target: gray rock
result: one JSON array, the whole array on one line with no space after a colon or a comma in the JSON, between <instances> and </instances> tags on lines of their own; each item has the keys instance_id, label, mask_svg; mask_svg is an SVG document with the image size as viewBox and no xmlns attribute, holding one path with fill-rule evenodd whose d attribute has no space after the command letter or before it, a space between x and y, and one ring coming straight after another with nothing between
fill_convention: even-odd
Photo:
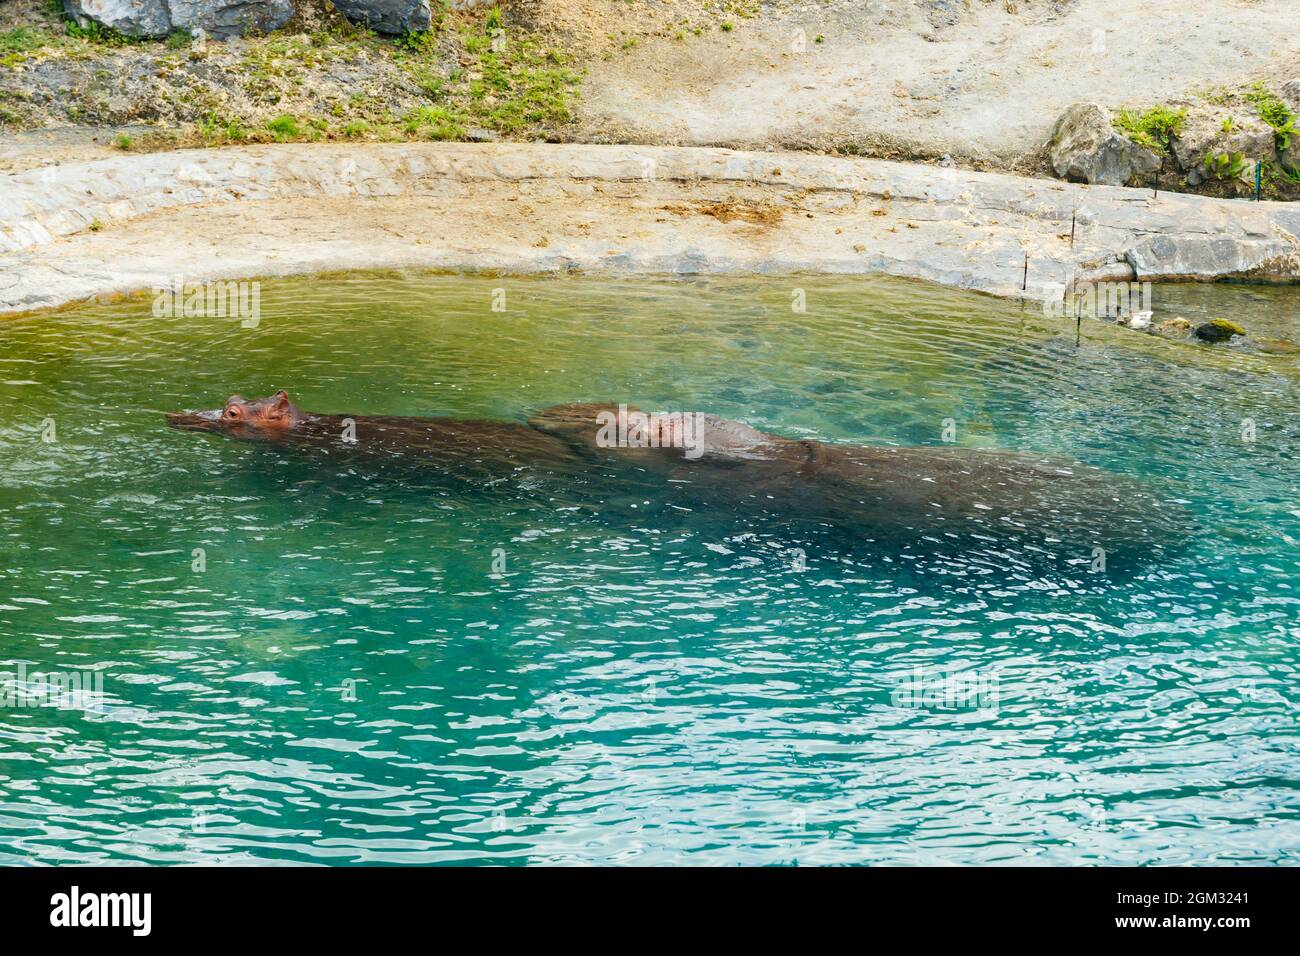
<instances>
[{"instance_id":1,"label":"gray rock","mask_svg":"<svg viewBox=\"0 0 1300 956\"><path fill-rule=\"evenodd\" d=\"M1125 251L1125 257L1139 281L1153 281L1208 277L1300 279L1300 258L1288 237L1256 239L1186 234L1182 235L1156 235L1141 239Z\"/></svg>"},{"instance_id":2,"label":"gray rock","mask_svg":"<svg viewBox=\"0 0 1300 956\"><path fill-rule=\"evenodd\" d=\"M1245 336L1245 330L1231 321L1220 319L1215 319L1197 326L1193 331L1198 339L1212 343L1218 343L1227 342L1237 336Z\"/></svg>"},{"instance_id":3,"label":"gray rock","mask_svg":"<svg viewBox=\"0 0 1300 956\"><path fill-rule=\"evenodd\" d=\"M83 27L94 21L128 36L139 37L162 37L170 33L172 29L170 14L165 0L62 0L65 11Z\"/></svg>"},{"instance_id":4,"label":"gray rock","mask_svg":"<svg viewBox=\"0 0 1300 956\"><path fill-rule=\"evenodd\" d=\"M179 28L193 32L202 29L209 37L221 39L242 35L250 29L265 31L277 29L289 21L294 12L291 0L63 0L64 8L82 26L93 21L131 37L165 37Z\"/></svg>"},{"instance_id":5,"label":"gray rock","mask_svg":"<svg viewBox=\"0 0 1300 956\"><path fill-rule=\"evenodd\" d=\"M1135 143L1115 130L1109 112L1096 103L1078 103L1068 108L1056 122L1049 145L1050 160L1057 175L1070 181L1109 185L1126 185L1137 176L1160 169L1162 161L1159 155Z\"/></svg>"},{"instance_id":6,"label":"gray rock","mask_svg":"<svg viewBox=\"0 0 1300 956\"><path fill-rule=\"evenodd\" d=\"M1293 112L1300 113L1300 78L1295 78L1282 85L1280 92L1280 97Z\"/></svg>"},{"instance_id":7,"label":"gray rock","mask_svg":"<svg viewBox=\"0 0 1300 956\"><path fill-rule=\"evenodd\" d=\"M421 32L431 30L432 20L430 0L334 0L334 5L349 21L367 25L376 32L393 35L400 35L409 32Z\"/></svg>"},{"instance_id":8,"label":"gray rock","mask_svg":"<svg viewBox=\"0 0 1300 956\"><path fill-rule=\"evenodd\" d=\"M294 10L291 0L166 0L171 16L173 29L182 28L193 31L200 28L210 37L223 39L243 35L251 29L266 33L279 28L292 18Z\"/></svg>"}]
</instances>

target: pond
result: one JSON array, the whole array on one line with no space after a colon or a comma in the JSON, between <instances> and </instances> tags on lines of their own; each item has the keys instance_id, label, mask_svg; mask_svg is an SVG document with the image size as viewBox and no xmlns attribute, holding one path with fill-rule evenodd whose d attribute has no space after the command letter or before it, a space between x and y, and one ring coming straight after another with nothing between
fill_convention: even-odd
<instances>
[{"instance_id":1,"label":"pond","mask_svg":"<svg viewBox=\"0 0 1300 956\"><path fill-rule=\"evenodd\" d=\"M0 862L404 864L469 863L1256 863L1300 860L1300 739L1296 732L1296 669L1300 638L1300 376L1295 357L1164 340L1092 321L1076 326L1019 304L903 280L850 278L620 279L362 274L261 282L258 319L156 316L149 296L0 323L0 693ZM838 443L1032 451L1077 459L1157 488L1195 518L1193 544L1127 575L917 572L868 549L797 539L761 517L561 506L545 496L403 486L390 476L314 472L264 444L168 429L163 414L284 389L307 411L521 421L549 405L592 400L717 413L778 435ZM1156 315L1225 316L1274 336L1300 340L1300 290L1217 286L1156 289Z\"/></svg>"}]
</instances>

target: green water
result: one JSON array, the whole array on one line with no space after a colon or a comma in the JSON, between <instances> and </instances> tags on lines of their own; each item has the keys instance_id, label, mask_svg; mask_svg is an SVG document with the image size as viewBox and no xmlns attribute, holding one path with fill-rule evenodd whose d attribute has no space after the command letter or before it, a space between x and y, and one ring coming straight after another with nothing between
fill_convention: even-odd
<instances>
[{"instance_id":1,"label":"green water","mask_svg":"<svg viewBox=\"0 0 1300 956\"><path fill-rule=\"evenodd\" d=\"M364 276L262 283L259 328L228 319L154 318L145 299L0 323L0 671L28 670L13 699L59 705L0 707L0 863L1120 863L1278 862L1300 859L1300 762L1296 678L1300 628L1300 497L1297 493L1300 379L1294 358L1166 342L1091 323L1076 348L1073 325L985 297L899 281L850 279L623 281ZM904 574L877 555L795 544L753 520L665 520L445 490L414 495L383 476L310 474L267 447L166 429L161 413L285 388L309 411L521 419L545 405L590 399L723 414L775 433L835 442L938 444L948 419L960 445L1055 452L1159 484L1188 505L1202 531L1189 552L1124 580ZM1300 290L1206 287L1156 290L1158 314L1224 315L1276 336L1300 339ZM100 673L104 694L48 694L48 674ZM899 694L908 681L927 689L978 687L979 694ZM791 312L794 287L805 289L807 312Z\"/></svg>"}]
</instances>

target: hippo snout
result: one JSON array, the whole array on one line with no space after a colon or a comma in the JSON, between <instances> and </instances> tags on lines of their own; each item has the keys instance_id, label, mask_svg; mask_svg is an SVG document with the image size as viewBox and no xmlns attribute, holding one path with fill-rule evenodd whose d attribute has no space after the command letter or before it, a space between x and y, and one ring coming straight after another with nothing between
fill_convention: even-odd
<instances>
[{"instance_id":1,"label":"hippo snout","mask_svg":"<svg viewBox=\"0 0 1300 956\"><path fill-rule=\"evenodd\" d=\"M197 430L213 430L220 420L221 410L208 410L206 411L183 411L166 413L166 418L168 425L175 428Z\"/></svg>"}]
</instances>

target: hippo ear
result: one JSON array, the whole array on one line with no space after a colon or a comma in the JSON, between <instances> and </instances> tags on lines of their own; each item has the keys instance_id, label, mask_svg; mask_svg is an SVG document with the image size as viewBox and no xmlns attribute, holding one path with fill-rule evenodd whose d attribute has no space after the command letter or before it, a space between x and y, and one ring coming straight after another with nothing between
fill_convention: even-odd
<instances>
[{"instance_id":1,"label":"hippo ear","mask_svg":"<svg viewBox=\"0 0 1300 956\"><path fill-rule=\"evenodd\" d=\"M287 410L290 404L288 392L282 389L277 391L273 397L273 403L276 408L282 410Z\"/></svg>"}]
</instances>

